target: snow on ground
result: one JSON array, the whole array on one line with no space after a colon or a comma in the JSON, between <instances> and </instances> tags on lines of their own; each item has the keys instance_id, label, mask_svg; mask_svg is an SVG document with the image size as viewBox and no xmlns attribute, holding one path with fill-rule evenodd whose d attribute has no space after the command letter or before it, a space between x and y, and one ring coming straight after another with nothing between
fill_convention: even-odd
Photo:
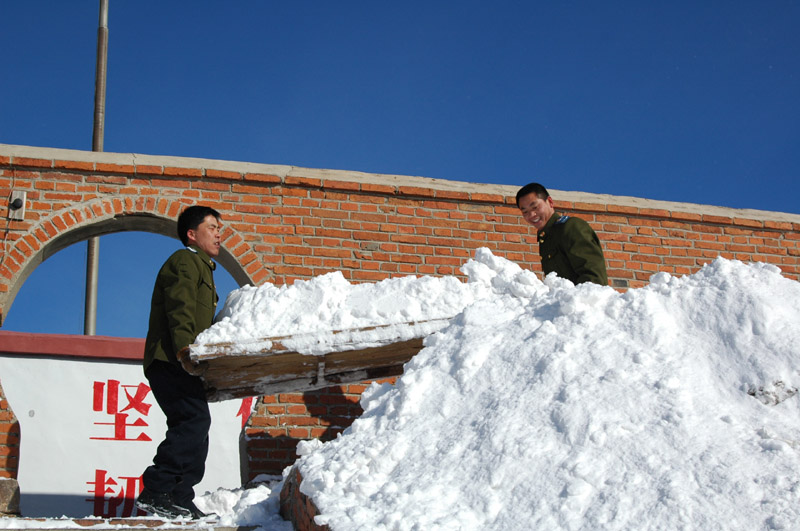
<instances>
[{"instance_id":1,"label":"snow on ground","mask_svg":"<svg viewBox=\"0 0 800 531\"><path fill-rule=\"evenodd\" d=\"M335 273L279 289L272 286L239 290L226 302L225 318L202 337L202 341L251 341L255 338L300 332L325 336L323 330L363 326L456 317L426 340L426 348L409 362L395 386L372 384L361 398L365 413L335 441L300 444L301 491L312 497L322 513L318 520L336 530L692 529L797 529L800 511L800 367L800 283L783 278L775 266L718 259L692 276L653 275L649 286L620 293L609 287L573 284L551 276L541 282L536 275L482 249L462 269L470 281L410 277L354 286ZM220 513L222 525L257 525L266 530L288 529L276 514L279 485L212 493L197 498L198 507ZM304 344L312 354L325 339Z\"/></svg>"},{"instance_id":2,"label":"snow on ground","mask_svg":"<svg viewBox=\"0 0 800 531\"><path fill-rule=\"evenodd\" d=\"M279 496L282 479L266 476L261 476L254 481L255 486L233 490L221 489L198 496L195 501L199 509L218 514L218 518L210 518L191 522L185 519L178 519L166 522L156 517L137 517L137 520L152 520L152 525L136 525L137 530L143 528L186 530L197 529L212 529L222 527L250 526L265 531L292 531L292 524L282 519L279 514ZM0 517L0 529L91 529L95 527L76 522L74 518L65 517L61 518L35 519L12 517ZM108 524L102 518L88 517L84 520L97 520L96 527L100 529L131 529L130 525Z\"/></svg>"},{"instance_id":3,"label":"snow on ground","mask_svg":"<svg viewBox=\"0 0 800 531\"><path fill-rule=\"evenodd\" d=\"M266 481L271 478L264 477L264 482L253 488L245 488L234 490L221 489L212 493L206 493L196 499L196 503L201 510L219 515L219 519L214 525L231 527L246 526L258 527L266 531L292 531L292 526L288 521L284 521L279 514L279 498L282 481Z\"/></svg>"}]
</instances>

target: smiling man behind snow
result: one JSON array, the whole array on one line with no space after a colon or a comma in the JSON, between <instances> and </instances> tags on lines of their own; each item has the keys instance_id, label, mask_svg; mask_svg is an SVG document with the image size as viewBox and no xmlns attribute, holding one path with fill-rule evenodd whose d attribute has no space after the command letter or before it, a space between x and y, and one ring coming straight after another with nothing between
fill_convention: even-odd
<instances>
[{"instance_id":1,"label":"smiling man behind snow","mask_svg":"<svg viewBox=\"0 0 800 531\"><path fill-rule=\"evenodd\" d=\"M605 260L599 239L587 222L581 219L556 213L553 200L544 186L537 183L530 183L521 188L516 195L516 203L526 221L536 228L542 267L545 276L552 272L577 284L585 282L591 282L602 285L608 285Z\"/></svg>"}]
</instances>

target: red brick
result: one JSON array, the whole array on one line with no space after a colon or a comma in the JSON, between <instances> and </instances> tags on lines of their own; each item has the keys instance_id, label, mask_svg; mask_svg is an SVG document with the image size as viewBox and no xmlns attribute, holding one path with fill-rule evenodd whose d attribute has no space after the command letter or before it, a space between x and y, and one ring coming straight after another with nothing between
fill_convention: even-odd
<instances>
[{"instance_id":1,"label":"red brick","mask_svg":"<svg viewBox=\"0 0 800 531\"><path fill-rule=\"evenodd\" d=\"M43 168L49 168L53 167L53 161L48 159L42 159L34 158L22 157L15 156L13 159L13 164L16 166L28 167Z\"/></svg>"},{"instance_id":2,"label":"red brick","mask_svg":"<svg viewBox=\"0 0 800 531\"><path fill-rule=\"evenodd\" d=\"M96 163L95 167L95 171L99 173L112 173L135 174L135 167L132 165L128 165L105 163Z\"/></svg>"},{"instance_id":3,"label":"red brick","mask_svg":"<svg viewBox=\"0 0 800 531\"><path fill-rule=\"evenodd\" d=\"M197 178L201 178L203 175L203 170L199 168L166 167L164 167L163 172L164 176L174 177Z\"/></svg>"},{"instance_id":4,"label":"red brick","mask_svg":"<svg viewBox=\"0 0 800 531\"><path fill-rule=\"evenodd\" d=\"M137 165L135 174L140 175L163 175L163 171L164 171L163 167L159 166L149 165Z\"/></svg>"},{"instance_id":5,"label":"red brick","mask_svg":"<svg viewBox=\"0 0 800 531\"><path fill-rule=\"evenodd\" d=\"M245 181L251 181L260 183L275 184L281 184L281 178L277 176L268 174L254 173L247 173L243 176Z\"/></svg>"},{"instance_id":6,"label":"red brick","mask_svg":"<svg viewBox=\"0 0 800 531\"><path fill-rule=\"evenodd\" d=\"M428 188L408 186L400 186L397 190L397 194L401 196L431 197L435 197L435 191Z\"/></svg>"},{"instance_id":7,"label":"red brick","mask_svg":"<svg viewBox=\"0 0 800 531\"><path fill-rule=\"evenodd\" d=\"M55 169L79 170L86 171L90 171L94 170L94 165L92 162L78 161L60 160L56 160L52 162Z\"/></svg>"},{"instance_id":8,"label":"red brick","mask_svg":"<svg viewBox=\"0 0 800 531\"><path fill-rule=\"evenodd\" d=\"M707 223L724 224L733 224L733 218L724 216L704 215L702 217L703 222Z\"/></svg>"},{"instance_id":9,"label":"red brick","mask_svg":"<svg viewBox=\"0 0 800 531\"><path fill-rule=\"evenodd\" d=\"M606 207L606 211L610 213L629 214L638 214L639 210L637 207L621 205L607 204Z\"/></svg>"},{"instance_id":10,"label":"red brick","mask_svg":"<svg viewBox=\"0 0 800 531\"><path fill-rule=\"evenodd\" d=\"M221 170L213 169L205 169L205 176L208 178L230 180L242 180L242 174L238 172L232 171Z\"/></svg>"},{"instance_id":11,"label":"red brick","mask_svg":"<svg viewBox=\"0 0 800 531\"><path fill-rule=\"evenodd\" d=\"M677 211L672 211L670 217L673 219L677 219L687 221L699 221L703 218L700 214Z\"/></svg>"},{"instance_id":12,"label":"red brick","mask_svg":"<svg viewBox=\"0 0 800 531\"><path fill-rule=\"evenodd\" d=\"M392 186L375 184L367 183L361 183L361 190L365 192L387 194L394 194L396 189Z\"/></svg>"}]
</instances>

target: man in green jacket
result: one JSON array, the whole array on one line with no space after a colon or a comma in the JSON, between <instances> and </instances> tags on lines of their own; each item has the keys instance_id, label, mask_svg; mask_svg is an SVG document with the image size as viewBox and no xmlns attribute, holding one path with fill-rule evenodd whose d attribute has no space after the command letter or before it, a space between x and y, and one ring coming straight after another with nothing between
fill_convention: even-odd
<instances>
[{"instance_id":1,"label":"man in green jacket","mask_svg":"<svg viewBox=\"0 0 800 531\"><path fill-rule=\"evenodd\" d=\"M608 285L608 281L604 256L599 240L595 232L586 221L579 218L557 214L551 197L545 187L537 183L530 183L519 190L516 196L516 203L526 221L537 229L537 237L544 276L552 272L577 284L585 282L591 282L602 285Z\"/></svg>"},{"instance_id":2,"label":"man in green jacket","mask_svg":"<svg viewBox=\"0 0 800 531\"><path fill-rule=\"evenodd\" d=\"M213 279L214 261L220 250L220 214L208 206L189 206L178 217L178 236L185 247L172 254L160 269L153 290L148 332L145 343L144 370L154 396L167 419L167 433L159 446L152 465L145 470L142 477L143 489L137 500L137 508L167 518L199 518L206 516L194 505L194 487L204 475L211 418L202 379L183 371L176 353L194 342L197 335L212 324L218 299Z\"/></svg>"}]
</instances>

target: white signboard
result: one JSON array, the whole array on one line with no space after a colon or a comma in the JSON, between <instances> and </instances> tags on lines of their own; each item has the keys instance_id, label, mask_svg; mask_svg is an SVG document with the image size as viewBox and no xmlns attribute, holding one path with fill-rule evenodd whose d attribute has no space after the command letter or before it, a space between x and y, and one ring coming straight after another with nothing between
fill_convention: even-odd
<instances>
[{"instance_id":1,"label":"white signboard","mask_svg":"<svg viewBox=\"0 0 800 531\"><path fill-rule=\"evenodd\" d=\"M24 517L134 516L142 514L132 504L142 487L141 474L150 463L166 430L166 420L152 394L139 362L92 361L16 356L0 356L0 380L7 399L20 424L21 437L18 480L21 494L20 509ZM231 489L241 486L239 436L252 408L253 398L210 403L212 423L205 478L195 489L196 495L222 488Z\"/></svg>"}]
</instances>

